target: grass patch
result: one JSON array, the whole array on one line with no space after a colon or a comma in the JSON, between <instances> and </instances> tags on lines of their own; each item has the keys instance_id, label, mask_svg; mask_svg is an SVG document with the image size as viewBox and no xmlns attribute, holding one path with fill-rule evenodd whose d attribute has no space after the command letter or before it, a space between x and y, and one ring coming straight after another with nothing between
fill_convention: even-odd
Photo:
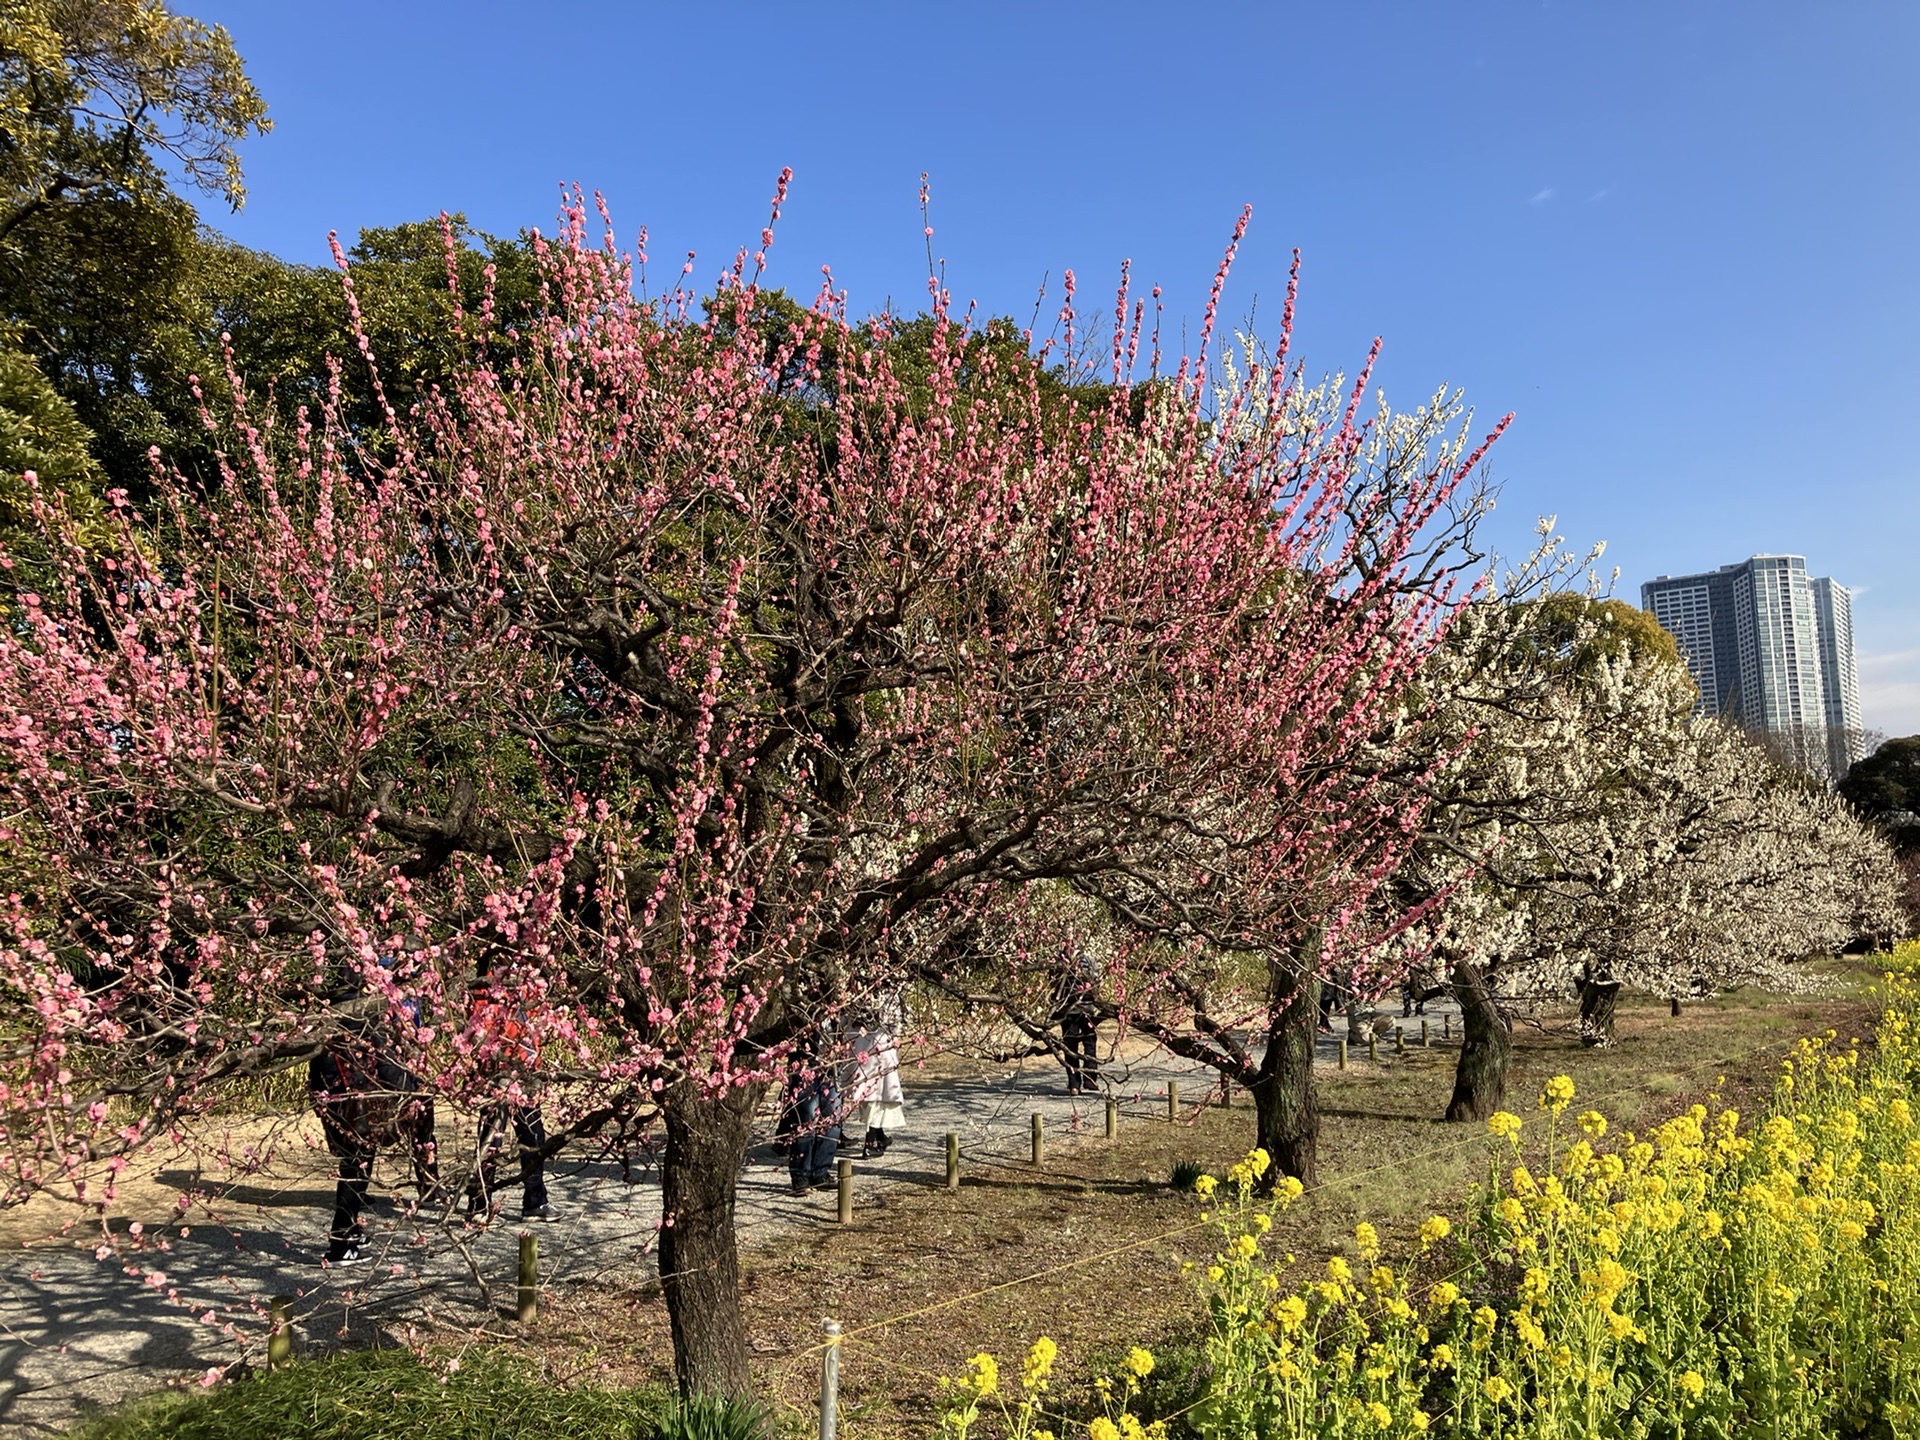
<instances>
[{"instance_id":1,"label":"grass patch","mask_svg":"<svg viewBox=\"0 0 1920 1440\"><path fill-rule=\"evenodd\" d=\"M624 1391L592 1384L561 1384L538 1363L495 1348L474 1348L455 1356L448 1352L423 1361L402 1348L341 1353L250 1376L204 1391L166 1390L68 1430L69 1440L649 1440L670 1404L667 1392L657 1385Z\"/></svg>"}]
</instances>

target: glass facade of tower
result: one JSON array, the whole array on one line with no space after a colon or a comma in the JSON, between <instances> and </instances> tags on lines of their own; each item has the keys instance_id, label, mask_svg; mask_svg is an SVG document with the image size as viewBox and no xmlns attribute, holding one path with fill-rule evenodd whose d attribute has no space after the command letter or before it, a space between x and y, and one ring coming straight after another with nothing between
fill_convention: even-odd
<instances>
[{"instance_id":1,"label":"glass facade of tower","mask_svg":"<svg viewBox=\"0 0 1920 1440\"><path fill-rule=\"evenodd\" d=\"M1830 579L1821 577L1810 582L1824 690L1826 726L1835 746L1835 760L1841 772L1865 754L1851 618L1850 592Z\"/></svg>"},{"instance_id":2,"label":"glass facade of tower","mask_svg":"<svg viewBox=\"0 0 1920 1440\"><path fill-rule=\"evenodd\" d=\"M1822 730L1829 736L1836 775L1855 759L1861 725L1848 590L1827 578L1809 579L1802 556L1757 555L1744 562L1697 575L1658 578L1642 585L1642 605L1674 636L1701 693L1700 707L1708 713L1728 716L1753 729L1798 735Z\"/></svg>"},{"instance_id":3,"label":"glass facade of tower","mask_svg":"<svg viewBox=\"0 0 1920 1440\"><path fill-rule=\"evenodd\" d=\"M1733 588L1740 683L1740 719L1753 728L1776 732L1825 725L1825 706L1813 601L1803 558L1795 556L1755 556L1735 571Z\"/></svg>"}]
</instances>

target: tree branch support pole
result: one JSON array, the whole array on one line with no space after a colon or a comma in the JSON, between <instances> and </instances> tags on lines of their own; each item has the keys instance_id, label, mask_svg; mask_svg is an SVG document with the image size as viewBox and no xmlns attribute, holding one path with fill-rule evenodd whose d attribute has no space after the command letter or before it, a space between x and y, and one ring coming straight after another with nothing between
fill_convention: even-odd
<instances>
[{"instance_id":1,"label":"tree branch support pole","mask_svg":"<svg viewBox=\"0 0 1920 1440\"><path fill-rule=\"evenodd\" d=\"M1337 1068L1343 1071L1348 1068L1348 1042L1345 1038L1338 1040Z\"/></svg>"},{"instance_id":2,"label":"tree branch support pole","mask_svg":"<svg viewBox=\"0 0 1920 1440\"><path fill-rule=\"evenodd\" d=\"M1117 1138L1118 1117L1117 1102L1113 1097L1109 1096L1105 1102L1105 1138L1110 1142Z\"/></svg>"},{"instance_id":3,"label":"tree branch support pole","mask_svg":"<svg viewBox=\"0 0 1920 1440\"><path fill-rule=\"evenodd\" d=\"M843 1225L851 1223L853 1206L852 1197L852 1185L853 1161L843 1158L837 1161L837 1222Z\"/></svg>"},{"instance_id":4,"label":"tree branch support pole","mask_svg":"<svg viewBox=\"0 0 1920 1440\"><path fill-rule=\"evenodd\" d=\"M1178 1080L1169 1078L1167 1089L1168 1117L1171 1122L1178 1120Z\"/></svg>"},{"instance_id":5,"label":"tree branch support pole","mask_svg":"<svg viewBox=\"0 0 1920 1440\"><path fill-rule=\"evenodd\" d=\"M518 1281L516 1317L521 1324L532 1323L538 1316L538 1243L537 1236L531 1233L524 1233L519 1238Z\"/></svg>"},{"instance_id":6,"label":"tree branch support pole","mask_svg":"<svg viewBox=\"0 0 1920 1440\"><path fill-rule=\"evenodd\" d=\"M842 1326L838 1320L827 1318L822 1321L823 1344L818 1405L818 1440L835 1440L837 1428L837 1403Z\"/></svg>"},{"instance_id":7,"label":"tree branch support pole","mask_svg":"<svg viewBox=\"0 0 1920 1440\"><path fill-rule=\"evenodd\" d=\"M1031 1119L1031 1163L1037 1167L1042 1163L1044 1152L1043 1118L1041 1112L1033 1112Z\"/></svg>"},{"instance_id":8,"label":"tree branch support pole","mask_svg":"<svg viewBox=\"0 0 1920 1440\"><path fill-rule=\"evenodd\" d=\"M957 1133L949 1132L945 1135L946 1157L946 1189L957 1190L959 1186L959 1145Z\"/></svg>"}]
</instances>

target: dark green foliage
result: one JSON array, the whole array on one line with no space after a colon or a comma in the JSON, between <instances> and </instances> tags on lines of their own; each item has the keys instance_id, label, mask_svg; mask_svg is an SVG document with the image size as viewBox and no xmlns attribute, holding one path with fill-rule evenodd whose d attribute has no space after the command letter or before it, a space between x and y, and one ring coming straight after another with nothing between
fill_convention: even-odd
<instances>
[{"instance_id":1,"label":"dark green foliage","mask_svg":"<svg viewBox=\"0 0 1920 1440\"><path fill-rule=\"evenodd\" d=\"M1920 814L1920 735L1887 740L1871 755L1853 764L1838 791L1868 817L1886 823L1897 847L1904 851L1920 849L1920 826L1900 818Z\"/></svg>"},{"instance_id":2,"label":"dark green foliage","mask_svg":"<svg viewBox=\"0 0 1920 1440\"><path fill-rule=\"evenodd\" d=\"M451 1355L436 1355L423 1362L403 1349L349 1352L249 1377L202 1392L169 1391L146 1398L68 1432L72 1440L646 1440L656 1434L668 1402L661 1391L559 1385L533 1365L503 1350L477 1348L460 1352L458 1370L446 1372ZM747 1432L697 1432L728 1436Z\"/></svg>"},{"instance_id":3,"label":"dark green foliage","mask_svg":"<svg viewBox=\"0 0 1920 1440\"><path fill-rule=\"evenodd\" d=\"M65 500L91 529L101 510L101 471L88 452L92 436L30 358L15 350L0 347L0 547L19 560L25 535L28 493L22 478L25 471L35 472L45 494Z\"/></svg>"},{"instance_id":4,"label":"dark green foliage","mask_svg":"<svg viewBox=\"0 0 1920 1440\"><path fill-rule=\"evenodd\" d=\"M764 1440L773 1429L766 1409L751 1399L736 1396L724 1397L697 1393L679 1401L658 1418L658 1440Z\"/></svg>"},{"instance_id":5,"label":"dark green foliage","mask_svg":"<svg viewBox=\"0 0 1920 1440\"><path fill-rule=\"evenodd\" d=\"M1171 1171L1169 1182L1171 1188L1182 1193L1192 1193L1196 1189L1199 1179L1208 1173L1206 1167L1196 1162L1183 1160L1175 1163Z\"/></svg>"}]
</instances>

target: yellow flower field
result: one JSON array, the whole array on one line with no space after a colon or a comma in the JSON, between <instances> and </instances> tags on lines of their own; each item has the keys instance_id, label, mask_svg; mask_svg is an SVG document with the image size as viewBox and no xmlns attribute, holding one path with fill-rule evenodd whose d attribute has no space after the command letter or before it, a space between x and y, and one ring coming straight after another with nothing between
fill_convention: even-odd
<instances>
[{"instance_id":1,"label":"yellow flower field","mask_svg":"<svg viewBox=\"0 0 1920 1440\"><path fill-rule=\"evenodd\" d=\"M1205 1276L1207 1319L1195 1387L1175 1412L1157 1414L1143 1388L1155 1358L1136 1346L1114 1376L1096 1383L1093 1409L1060 1414L1048 1388L1056 1352L1044 1339L1025 1360L1019 1394L1001 1394L992 1358L977 1356L967 1376L947 1384L942 1428L956 1440L979 1428L1025 1440L1135 1440L1135 1436L1256 1437L1687 1437L1692 1440L1900 1437L1920 1434L1920 1135L1913 1114L1920 1063L1920 944L1895 953L1874 1044L1864 1049L1833 1035L1803 1042L1783 1067L1767 1114L1747 1121L1729 1108L1698 1105L1643 1134L1613 1134L1596 1110L1566 1118L1577 1096L1567 1076L1548 1081L1533 1120L1502 1113L1489 1122L1490 1176L1470 1215L1426 1220L1410 1253L1385 1257L1373 1226L1356 1226L1352 1260L1336 1255L1311 1271L1267 1251L1271 1215L1299 1196L1298 1184L1283 1181L1270 1201L1252 1196L1269 1157L1254 1150L1211 1193L1223 1241ZM1525 1139L1545 1163L1522 1163Z\"/></svg>"}]
</instances>

